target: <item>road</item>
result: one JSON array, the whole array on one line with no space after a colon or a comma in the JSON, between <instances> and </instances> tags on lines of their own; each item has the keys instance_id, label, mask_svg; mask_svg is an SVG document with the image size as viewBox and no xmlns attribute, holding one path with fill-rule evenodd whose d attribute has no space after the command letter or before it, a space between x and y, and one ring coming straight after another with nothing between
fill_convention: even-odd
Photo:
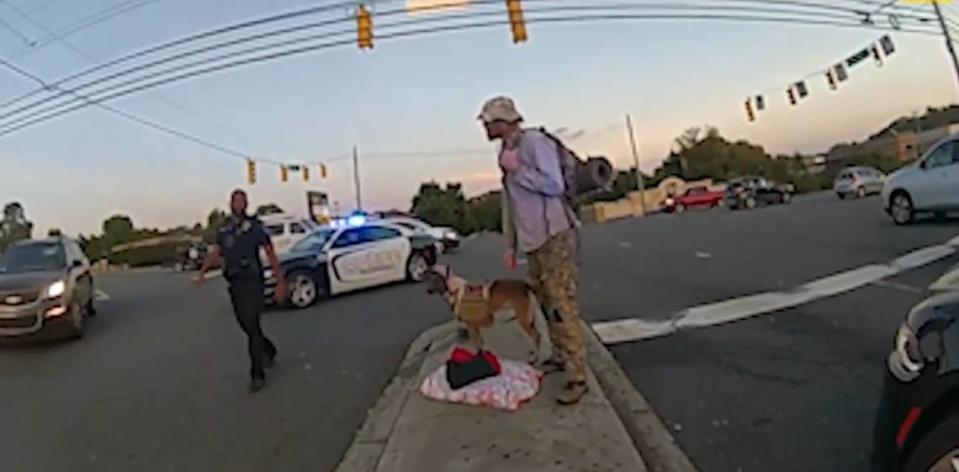
<instances>
[{"instance_id":1,"label":"road","mask_svg":"<svg viewBox=\"0 0 959 472\"><path fill-rule=\"evenodd\" d=\"M281 349L277 367L270 372L268 388L255 395L248 394L245 340L232 318L222 281L214 281L196 291L187 276L158 272L100 276L99 285L111 298L99 304L99 312L82 340L71 342L40 342L0 349L0 403L7 405L0 428L0 452L4 470L17 471L174 471L332 471L415 336L447 316L441 303L426 295L419 286L394 286L336 299L304 311L272 312L265 317L264 328Z\"/></svg>"},{"instance_id":2,"label":"road","mask_svg":"<svg viewBox=\"0 0 959 472\"><path fill-rule=\"evenodd\" d=\"M0 349L0 401L12 406L0 426L0 449L7 470L250 470L330 470L337 462L414 337L424 329L449 318L447 309L419 285L396 285L337 298L306 310L269 312L264 327L282 351L268 388L255 396L246 392L245 348L220 280L196 291L185 275L149 271L101 276L98 286L109 295L84 339L74 342L43 342ZM609 343L610 351L678 438L680 444L702 471L802 470L833 471L864 470L882 363L898 323L929 282L957 260L952 255L860 287L740 321ZM665 323L697 306L769 291L795 293L795 287L868 264L884 264L908 252L948 241L959 233L957 222L927 222L904 228L892 225L879 211L877 198L843 202L826 193L797 198L793 205L738 212L722 210L666 215L584 228L581 298L584 318L598 326L615 320ZM502 269L500 237L487 235L473 239L444 260L467 277L520 276Z\"/></svg>"},{"instance_id":3,"label":"road","mask_svg":"<svg viewBox=\"0 0 959 472\"><path fill-rule=\"evenodd\" d=\"M754 318L642 340L615 343L608 346L634 384L650 402L696 465L703 471L867 471L871 431L884 362L896 330L908 309L922 298L921 292L940 274L959 260L953 255L860 288ZM587 227L584 232L581 289L582 316L593 323L635 318L655 325L695 307L768 291L789 291L802 284L866 265L886 263L911 251L948 241L959 234L959 221L925 221L909 227L895 227L879 209L878 198L840 202L833 194L825 193L799 197L792 205L737 212L719 210L660 216ZM482 250L463 253L456 266L479 268L476 275L506 274L496 266L500 241L493 237L475 242Z\"/></svg>"}]
</instances>

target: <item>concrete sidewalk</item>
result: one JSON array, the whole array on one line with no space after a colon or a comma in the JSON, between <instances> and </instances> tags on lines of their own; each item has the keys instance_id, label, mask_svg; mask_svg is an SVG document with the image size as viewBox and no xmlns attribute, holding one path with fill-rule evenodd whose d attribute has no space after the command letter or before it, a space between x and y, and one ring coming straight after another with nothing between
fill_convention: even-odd
<instances>
[{"instance_id":1,"label":"concrete sidewalk","mask_svg":"<svg viewBox=\"0 0 959 472\"><path fill-rule=\"evenodd\" d=\"M451 349L460 343L453 323L434 328L418 346L412 346L408 358L355 439L338 470L342 472L503 471L619 471L642 472L647 470L629 435L591 371L589 377L590 392L576 406L558 406L554 399L565 381L562 372L545 376L539 395L515 412L437 402L423 397L418 390L422 379L442 365ZM495 325L483 333L487 348L502 358L524 360L529 358L533 346L512 321Z\"/></svg>"}]
</instances>

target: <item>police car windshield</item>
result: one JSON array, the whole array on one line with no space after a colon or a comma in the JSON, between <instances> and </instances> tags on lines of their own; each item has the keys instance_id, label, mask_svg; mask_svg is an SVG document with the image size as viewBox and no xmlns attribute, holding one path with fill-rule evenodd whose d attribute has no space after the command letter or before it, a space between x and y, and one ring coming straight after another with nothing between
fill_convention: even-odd
<instances>
[{"instance_id":1,"label":"police car windshield","mask_svg":"<svg viewBox=\"0 0 959 472\"><path fill-rule=\"evenodd\" d=\"M292 246L290 250L293 252L304 252L320 250L329 240L336 230L328 229L324 229L312 233Z\"/></svg>"},{"instance_id":2,"label":"police car windshield","mask_svg":"<svg viewBox=\"0 0 959 472\"><path fill-rule=\"evenodd\" d=\"M10 246L0 259L0 273L16 273L58 270L64 267L64 256L61 245L57 243L29 243Z\"/></svg>"}]
</instances>

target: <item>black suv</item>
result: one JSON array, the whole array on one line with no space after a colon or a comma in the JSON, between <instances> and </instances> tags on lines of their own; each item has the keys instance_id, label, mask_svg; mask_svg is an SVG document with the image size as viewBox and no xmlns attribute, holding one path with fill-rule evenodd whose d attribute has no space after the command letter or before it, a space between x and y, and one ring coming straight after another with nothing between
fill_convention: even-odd
<instances>
[{"instance_id":1,"label":"black suv","mask_svg":"<svg viewBox=\"0 0 959 472\"><path fill-rule=\"evenodd\" d=\"M759 205L770 204L789 204L795 190L792 185L776 183L762 177L751 176L733 179L728 183L725 195L725 202L728 208L735 210L741 208L751 209Z\"/></svg>"},{"instance_id":2,"label":"black suv","mask_svg":"<svg viewBox=\"0 0 959 472\"><path fill-rule=\"evenodd\" d=\"M959 266L933 284L930 296L911 310L896 334L892 349L886 360L886 378L874 429L873 470L878 472L951 471L959 464L959 322Z\"/></svg>"},{"instance_id":3,"label":"black suv","mask_svg":"<svg viewBox=\"0 0 959 472\"><path fill-rule=\"evenodd\" d=\"M81 337L84 331L85 317L94 315L94 283L89 261L75 240L61 236L44 239L19 241L10 245L0 258L0 336L8 337L32 334L48 328L63 330L70 337Z\"/></svg>"}]
</instances>

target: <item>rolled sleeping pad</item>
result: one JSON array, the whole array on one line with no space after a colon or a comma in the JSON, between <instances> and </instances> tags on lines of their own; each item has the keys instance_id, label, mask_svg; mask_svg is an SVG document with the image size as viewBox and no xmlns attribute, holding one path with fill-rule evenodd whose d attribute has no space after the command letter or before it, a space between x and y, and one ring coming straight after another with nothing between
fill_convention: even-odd
<instances>
[{"instance_id":1,"label":"rolled sleeping pad","mask_svg":"<svg viewBox=\"0 0 959 472\"><path fill-rule=\"evenodd\" d=\"M577 193L583 193L608 188L612 185L615 177L611 163L604 157L590 157L585 161L579 160L577 165L576 171Z\"/></svg>"}]
</instances>

